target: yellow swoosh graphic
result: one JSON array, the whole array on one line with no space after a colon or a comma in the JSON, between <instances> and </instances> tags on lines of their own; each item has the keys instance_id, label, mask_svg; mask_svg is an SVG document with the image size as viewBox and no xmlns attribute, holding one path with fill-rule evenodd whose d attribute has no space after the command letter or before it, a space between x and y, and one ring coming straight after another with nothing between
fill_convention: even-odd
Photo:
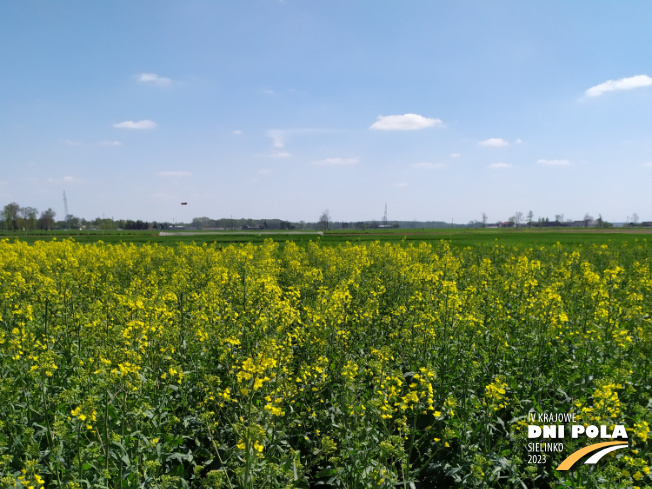
<instances>
[{"instance_id":1,"label":"yellow swoosh graphic","mask_svg":"<svg viewBox=\"0 0 652 489\"><path fill-rule=\"evenodd\" d=\"M629 442L603 442L590 445L578 450L570 455L558 466L556 470L568 470L581 458L589 453L590 453L604 447L616 445L627 445Z\"/></svg>"}]
</instances>

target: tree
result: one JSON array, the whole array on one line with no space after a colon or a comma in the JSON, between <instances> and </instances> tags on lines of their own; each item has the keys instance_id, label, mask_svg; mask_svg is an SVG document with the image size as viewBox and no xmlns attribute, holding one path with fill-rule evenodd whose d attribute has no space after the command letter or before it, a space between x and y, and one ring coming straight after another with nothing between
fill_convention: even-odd
<instances>
[{"instance_id":1,"label":"tree","mask_svg":"<svg viewBox=\"0 0 652 489\"><path fill-rule=\"evenodd\" d=\"M533 223L533 212L534 211L530 210L527 215L527 219L528 227L531 227Z\"/></svg>"},{"instance_id":2,"label":"tree","mask_svg":"<svg viewBox=\"0 0 652 489\"><path fill-rule=\"evenodd\" d=\"M561 224L562 223L564 218L564 214L559 214L555 215L555 220L557 224Z\"/></svg>"},{"instance_id":3,"label":"tree","mask_svg":"<svg viewBox=\"0 0 652 489\"><path fill-rule=\"evenodd\" d=\"M608 228L613 227L613 224L606 221L602 218L601 214L600 214L596 221L599 228Z\"/></svg>"},{"instance_id":4,"label":"tree","mask_svg":"<svg viewBox=\"0 0 652 489\"><path fill-rule=\"evenodd\" d=\"M192 226L198 229L204 229L210 227L210 219L211 218L203 216L205 217L197 217L193 218L192 222Z\"/></svg>"},{"instance_id":5,"label":"tree","mask_svg":"<svg viewBox=\"0 0 652 489\"><path fill-rule=\"evenodd\" d=\"M517 228L523 221L523 213L519 211L520 212L516 212L510 219L511 223L512 221Z\"/></svg>"},{"instance_id":6,"label":"tree","mask_svg":"<svg viewBox=\"0 0 652 489\"><path fill-rule=\"evenodd\" d=\"M21 207L17 203L13 202L6 205L3 210L2 215L5 225L5 229L14 231L18 229L18 222L19 214Z\"/></svg>"},{"instance_id":7,"label":"tree","mask_svg":"<svg viewBox=\"0 0 652 489\"><path fill-rule=\"evenodd\" d=\"M584 222L585 227L588 227L589 224L593 222L594 219L590 214L586 213L583 220Z\"/></svg>"},{"instance_id":8,"label":"tree","mask_svg":"<svg viewBox=\"0 0 652 489\"><path fill-rule=\"evenodd\" d=\"M485 228L488 220L488 216L484 213L482 215L482 225L483 229Z\"/></svg>"},{"instance_id":9,"label":"tree","mask_svg":"<svg viewBox=\"0 0 652 489\"><path fill-rule=\"evenodd\" d=\"M23 219L24 223L24 227L30 230L36 229L37 219L37 212L38 212L36 208L27 206L20 209L20 214Z\"/></svg>"},{"instance_id":10,"label":"tree","mask_svg":"<svg viewBox=\"0 0 652 489\"><path fill-rule=\"evenodd\" d=\"M69 229L73 229L73 228L77 229L81 228L81 219L69 213L66 217L66 222Z\"/></svg>"},{"instance_id":11,"label":"tree","mask_svg":"<svg viewBox=\"0 0 652 489\"><path fill-rule=\"evenodd\" d=\"M631 221L633 225L639 224L638 223L639 219L639 215L638 217L637 213L633 213L631 217Z\"/></svg>"},{"instance_id":12,"label":"tree","mask_svg":"<svg viewBox=\"0 0 652 489\"><path fill-rule=\"evenodd\" d=\"M328 209L324 210L319 219L318 224L319 228L321 229L328 230L329 228L329 224L331 220L330 215Z\"/></svg>"},{"instance_id":13,"label":"tree","mask_svg":"<svg viewBox=\"0 0 652 489\"><path fill-rule=\"evenodd\" d=\"M54 218L56 215L55 211L51 208L49 208L45 211L41 212L41 214L38 221L38 225L39 229L46 230L52 230L54 225Z\"/></svg>"},{"instance_id":14,"label":"tree","mask_svg":"<svg viewBox=\"0 0 652 489\"><path fill-rule=\"evenodd\" d=\"M101 218L99 217L94 220L93 225L98 229L105 230L114 229L116 228L115 224L112 219L108 218Z\"/></svg>"}]
</instances>

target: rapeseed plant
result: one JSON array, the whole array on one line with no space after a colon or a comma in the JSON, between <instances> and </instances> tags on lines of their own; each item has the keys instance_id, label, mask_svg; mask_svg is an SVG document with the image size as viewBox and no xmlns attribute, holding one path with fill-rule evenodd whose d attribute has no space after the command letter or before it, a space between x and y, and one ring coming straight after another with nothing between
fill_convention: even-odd
<instances>
[{"instance_id":1,"label":"rapeseed plant","mask_svg":"<svg viewBox=\"0 0 652 489\"><path fill-rule=\"evenodd\" d=\"M331 247L312 242L302 248L293 243L225 246L82 245L70 240L28 244L0 240L0 483L5 487L306 487L321 483L337 487L472 487L514 487L571 482L553 470L563 455L550 453L550 465L528 466L524 420L530 412L574 412L581 424L627 425L632 450L607 457L593 470L577 469L592 485L618 488L650 486L650 387L652 339L652 274L644 246L508 247L497 245L456 250L446 243L416 245L377 243Z\"/></svg>"}]
</instances>

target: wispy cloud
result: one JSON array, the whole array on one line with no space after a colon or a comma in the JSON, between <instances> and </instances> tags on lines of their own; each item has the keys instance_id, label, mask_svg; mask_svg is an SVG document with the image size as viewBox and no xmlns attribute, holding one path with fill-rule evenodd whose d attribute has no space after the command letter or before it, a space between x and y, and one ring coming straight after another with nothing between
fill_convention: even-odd
<instances>
[{"instance_id":1,"label":"wispy cloud","mask_svg":"<svg viewBox=\"0 0 652 489\"><path fill-rule=\"evenodd\" d=\"M509 145L509 142L508 142L502 138L490 138L485 140L478 143L479 145L489 147L504 147Z\"/></svg>"},{"instance_id":2,"label":"wispy cloud","mask_svg":"<svg viewBox=\"0 0 652 489\"><path fill-rule=\"evenodd\" d=\"M278 151L271 154L271 157L276 159L283 158L287 158L292 157L292 154L286 151Z\"/></svg>"},{"instance_id":3,"label":"wispy cloud","mask_svg":"<svg viewBox=\"0 0 652 489\"><path fill-rule=\"evenodd\" d=\"M169 177L187 177L192 175L192 173L187 171L163 171L157 173L157 176L166 178Z\"/></svg>"},{"instance_id":4,"label":"wispy cloud","mask_svg":"<svg viewBox=\"0 0 652 489\"><path fill-rule=\"evenodd\" d=\"M113 127L124 129L133 129L137 130L146 129L151 129L156 127L156 123L150 120L143 120L139 121L126 121L114 124Z\"/></svg>"},{"instance_id":5,"label":"wispy cloud","mask_svg":"<svg viewBox=\"0 0 652 489\"><path fill-rule=\"evenodd\" d=\"M439 119L428 118L417 114L405 114L402 115L378 116L376 122L370 126L370 129L377 130L418 130L435 126L440 126L444 123Z\"/></svg>"},{"instance_id":6,"label":"wispy cloud","mask_svg":"<svg viewBox=\"0 0 652 489\"><path fill-rule=\"evenodd\" d=\"M358 163L358 158L336 158L328 158L321 160L311 162L313 165L324 166L342 166L353 165Z\"/></svg>"},{"instance_id":7,"label":"wispy cloud","mask_svg":"<svg viewBox=\"0 0 652 489\"><path fill-rule=\"evenodd\" d=\"M49 178L47 179L48 183L61 184L69 184L74 185L81 184L82 180L79 178L71 176L63 176L65 177L57 178Z\"/></svg>"},{"instance_id":8,"label":"wispy cloud","mask_svg":"<svg viewBox=\"0 0 652 489\"><path fill-rule=\"evenodd\" d=\"M619 80L609 80L586 90L585 94L590 97L597 97L608 92L622 90L628 90L641 87L652 86L652 78L646 75L638 75L632 77L617 79Z\"/></svg>"},{"instance_id":9,"label":"wispy cloud","mask_svg":"<svg viewBox=\"0 0 652 489\"><path fill-rule=\"evenodd\" d=\"M647 162L642 164L641 166L648 167L652 167L652 160L651 162Z\"/></svg>"},{"instance_id":10,"label":"wispy cloud","mask_svg":"<svg viewBox=\"0 0 652 489\"><path fill-rule=\"evenodd\" d=\"M269 89L265 89L261 92L266 95L276 95L276 92L273 90Z\"/></svg>"},{"instance_id":11,"label":"wispy cloud","mask_svg":"<svg viewBox=\"0 0 652 489\"><path fill-rule=\"evenodd\" d=\"M95 143L96 142L87 143L91 145L108 146L116 147L117 146L122 146L122 142L113 140L106 140ZM82 141L65 140L64 142L67 146L74 147L80 147L88 144Z\"/></svg>"},{"instance_id":12,"label":"wispy cloud","mask_svg":"<svg viewBox=\"0 0 652 489\"><path fill-rule=\"evenodd\" d=\"M400 188L407 187L408 185L408 183L404 182L399 182L394 184L394 187L398 187Z\"/></svg>"},{"instance_id":13,"label":"wispy cloud","mask_svg":"<svg viewBox=\"0 0 652 489\"><path fill-rule=\"evenodd\" d=\"M413 167L423 169L437 169L445 167L445 165L441 163L421 162L413 164Z\"/></svg>"},{"instance_id":14,"label":"wispy cloud","mask_svg":"<svg viewBox=\"0 0 652 489\"><path fill-rule=\"evenodd\" d=\"M452 153L451 152L450 157L455 158L459 158L461 155L461 153Z\"/></svg>"},{"instance_id":15,"label":"wispy cloud","mask_svg":"<svg viewBox=\"0 0 652 489\"><path fill-rule=\"evenodd\" d=\"M232 133L234 135L242 135L243 133L243 131L241 130L233 130Z\"/></svg>"},{"instance_id":16,"label":"wispy cloud","mask_svg":"<svg viewBox=\"0 0 652 489\"><path fill-rule=\"evenodd\" d=\"M285 146L287 138L287 130L278 130L268 130L267 134L272 140L272 146L276 148L282 148Z\"/></svg>"},{"instance_id":17,"label":"wispy cloud","mask_svg":"<svg viewBox=\"0 0 652 489\"><path fill-rule=\"evenodd\" d=\"M272 139L272 146L279 149L284 148L289 138L298 135L328 134L334 132L334 130L313 128L303 128L299 129L271 129L267 131L267 136Z\"/></svg>"},{"instance_id":18,"label":"wispy cloud","mask_svg":"<svg viewBox=\"0 0 652 489\"><path fill-rule=\"evenodd\" d=\"M273 171L272 169L264 168L266 169L262 169L258 170L258 174L264 175L268 175L274 172Z\"/></svg>"},{"instance_id":19,"label":"wispy cloud","mask_svg":"<svg viewBox=\"0 0 652 489\"><path fill-rule=\"evenodd\" d=\"M568 160L564 159L558 159L550 160L544 159L540 159L536 162L547 166L567 166L571 164L572 163Z\"/></svg>"},{"instance_id":20,"label":"wispy cloud","mask_svg":"<svg viewBox=\"0 0 652 489\"><path fill-rule=\"evenodd\" d=\"M508 163L501 162L497 163L493 163L487 166L491 169L505 169L510 168L514 165Z\"/></svg>"},{"instance_id":21,"label":"wispy cloud","mask_svg":"<svg viewBox=\"0 0 652 489\"><path fill-rule=\"evenodd\" d=\"M171 78L163 77L153 73L142 73L137 75L136 75L139 82L143 83L156 85L161 87L168 86L172 83Z\"/></svg>"}]
</instances>

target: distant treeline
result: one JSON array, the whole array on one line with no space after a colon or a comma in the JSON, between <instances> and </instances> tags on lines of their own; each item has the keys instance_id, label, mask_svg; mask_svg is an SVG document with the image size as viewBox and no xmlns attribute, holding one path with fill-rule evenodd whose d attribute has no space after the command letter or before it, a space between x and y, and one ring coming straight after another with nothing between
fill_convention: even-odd
<instances>
[{"instance_id":1,"label":"distant treeline","mask_svg":"<svg viewBox=\"0 0 652 489\"><path fill-rule=\"evenodd\" d=\"M469 225L438 221L393 221L385 223L376 220L364 221L324 221L312 222L302 221L294 222L277 219L233 219L229 218L213 219L206 217L199 217L184 226L188 229L204 230L215 229L233 230L242 229L298 230L319 230L323 229L338 230L356 230L387 228L437 228L466 227Z\"/></svg>"},{"instance_id":2,"label":"distant treeline","mask_svg":"<svg viewBox=\"0 0 652 489\"><path fill-rule=\"evenodd\" d=\"M191 222L163 222L99 217L89 220L72 215L67 215L61 220L55 220L56 214L52 207L40 212L34 207L23 207L13 202L4 206L0 215L0 228L9 231L22 231L81 230L178 230L182 229L195 230L356 230L392 228L413 229L507 227L609 227L614 225L605 221L599 216L596 220L587 213L582 221L565 220L563 215L556 215L554 220L539 218L535 220L531 211L526 215L518 212L507 221L489 222L484 213L481 221L471 221L467 223L460 223L440 221L388 221L384 220L354 221L332 221L327 210L316 222L299 221L295 222L279 219L224 218L194 217ZM652 222L640 222L637 214L632 214L623 225L633 227L652 227Z\"/></svg>"}]
</instances>

